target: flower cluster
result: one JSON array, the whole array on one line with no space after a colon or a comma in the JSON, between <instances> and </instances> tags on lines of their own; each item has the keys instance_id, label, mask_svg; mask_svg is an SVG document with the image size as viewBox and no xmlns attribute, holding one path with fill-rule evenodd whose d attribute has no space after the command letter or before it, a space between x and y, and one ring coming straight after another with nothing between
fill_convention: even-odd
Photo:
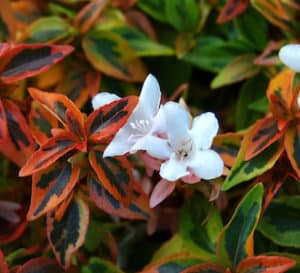
<instances>
[{"instance_id":1,"label":"flower cluster","mask_svg":"<svg viewBox=\"0 0 300 273\"><path fill-rule=\"evenodd\" d=\"M201 114L193 119L188 111L181 104L170 101L164 104L160 104L161 98L161 93L159 85L156 79L153 75L149 75L144 82L139 98L139 102L125 125L120 129L104 152L104 157L111 157L139 151L144 151L153 158L158 159L160 163L159 172L164 184L182 179L185 183L192 183L199 182L201 178L209 180L221 176L223 172L224 164L220 156L210 148L219 128L218 121L213 113L209 112ZM93 98L92 103L94 110L119 98L114 94L105 92L101 92ZM159 202L154 202L155 206Z\"/></svg>"}]
</instances>

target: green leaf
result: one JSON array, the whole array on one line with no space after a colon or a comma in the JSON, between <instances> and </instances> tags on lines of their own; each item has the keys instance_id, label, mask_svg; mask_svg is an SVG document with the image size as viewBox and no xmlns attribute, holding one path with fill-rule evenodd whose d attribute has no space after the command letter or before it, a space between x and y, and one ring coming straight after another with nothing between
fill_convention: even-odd
<instances>
[{"instance_id":1,"label":"green leaf","mask_svg":"<svg viewBox=\"0 0 300 273\"><path fill-rule=\"evenodd\" d=\"M120 79L130 81L142 81L146 76L146 69L141 61L137 56L134 51L129 45L126 40L117 34L116 33L103 31L104 32L93 32L83 38L82 45L85 54L90 63L98 70L110 76Z\"/></svg>"},{"instance_id":2,"label":"green leaf","mask_svg":"<svg viewBox=\"0 0 300 273\"><path fill-rule=\"evenodd\" d=\"M246 11L236 18L236 23L237 29L242 39L248 43L252 48L256 50L263 51L267 44L268 40L268 25L264 17L252 8L248 8Z\"/></svg>"},{"instance_id":3,"label":"green leaf","mask_svg":"<svg viewBox=\"0 0 300 273\"><path fill-rule=\"evenodd\" d=\"M237 42L233 43L228 42L218 37L212 36L207 36L201 35L197 38L195 47L188 53L183 56L183 60L192 64L201 69L213 72L218 72L222 70L224 66L233 60L238 56L247 50Z\"/></svg>"},{"instance_id":4,"label":"green leaf","mask_svg":"<svg viewBox=\"0 0 300 273\"><path fill-rule=\"evenodd\" d=\"M175 53L173 49L164 45L162 45L153 41L147 37L147 36L140 32L134 29L124 25L122 26L118 26L111 29L111 30L124 38L129 44L133 49L137 55L142 57L149 56L167 56L174 55Z\"/></svg>"},{"instance_id":5,"label":"green leaf","mask_svg":"<svg viewBox=\"0 0 300 273\"><path fill-rule=\"evenodd\" d=\"M250 160L246 161L244 160L246 152L251 135L252 129L245 137L243 141L239 152L234 165L233 166L222 187L222 191L226 191L237 185L245 182L265 172L274 166L275 163L281 154L283 150L283 146L281 145L280 140L271 145L259 154Z\"/></svg>"},{"instance_id":6,"label":"green leaf","mask_svg":"<svg viewBox=\"0 0 300 273\"><path fill-rule=\"evenodd\" d=\"M64 20L62 18L53 16L54 17L44 17L34 21L28 28L28 33L29 37L26 40L27 43L37 43L56 42L60 41L66 38L71 35L75 35L75 28L72 27Z\"/></svg>"},{"instance_id":7,"label":"green leaf","mask_svg":"<svg viewBox=\"0 0 300 273\"><path fill-rule=\"evenodd\" d=\"M287 196L272 200L263 217L259 225L258 224L258 229L263 235L277 244L283 246L295 247L300 248L300 196Z\"/></svg>"},{"instance_id":8,"label":"green leaf","mask_svg":"<svg viewBox=\"0 0 300 273\"><path fill-rule=\"evenodd\" d=\"M253 76L259 72L260 68L257 66L253 64L253 60L257 57L253 54L246 54L239 56L236 58L231 62L225 66L213 80L211 84L211 88L214 89L230 84L241 81L245 79Z\"/></svg>"},{"instance_id":9,"label":"green leaf","mask_svg":"<svg viewBox=\"0 0 300 273\"><path fill-rule=\"evenodd\" d=\"M236 111L236 126L237 130L245 129L256 121L260 117L262 116L252 110L248 107L259 98L264 97L265 99L265 91L268 84L268 79L264 75L260 74L253 77L246 81L243 85L240 91Z\"/></svg>"},{"instance_id":10,"label":"green leaf","mask_svg":"<svg viewBox=\"0 0 300 273\"><path fill-rule=\"evenodd\" d=\"M195 31L196 28L200 17L198 8L197 3L193 0L166 0L166 13L168 22L176 29L180 32L191 32Z\"/></svg>"},{"instance_id":11,"label":"green leaf","mask_svg":"<svg viewBox=\"0 0 300 273\"><path fill-rule=\"evenodd\" d=\"M165 12L166 1L164 0L138 0L137 3L138 7L144 11L146 13L150 15L156 19L162 22L167 22L167 20Z\"/></svg>"},{"instance_id":12,"label":"green leaf","mask_svg":"<svg viewBox=\"0 0 300 273\"><path fill-rule=\"evenodd\" d=\"M256 100L249 104L248 108L252 110L257 111L257 112L266 114L269 110L269 102L266 96L265 96L261 98Z\"/></svg>"},{"instance_id":13,"label":"green leaf","mask_svg":"<svg viewBox=\"0 0 300 273\"><path fill-rule=\"evenodd\" d=\"M92 257L87 265L83 267L82 272L83 273L121 273L123 272L111 263L109 262L96 257Z\"/></svg>"},{"instance_id":14,"label":"green leaf","mask_svg":"<svg viewBox=\"0 0 300 273\"><path fill-rule=\"evenodd\" d=\"M241 261L247 257L254 255L253 242L253 234L259 219L261 209L263 194L263 188L262 184L257 184L248 192L239 204L234 213L228 224L225 226L218 239L217 251L217 255L222 265L225 267L235 268L239 263Z\"/></svg>"},{"instance_id":15,"label":"green leaf","mask_svg":"<svg viewBox=\"0 0 300 273\"><path fill-rule=\"evenodd\" d=\"M199 194L194 194L187 202L183 208L181 212L179 234L183 239L185 243L193 253L193 254L201 256L204 260L213 260L215 256L215 246L217 238L223 227L222 220L220 215L217 209L213 206L204 198Z\"/></svg>"}]
</instances>

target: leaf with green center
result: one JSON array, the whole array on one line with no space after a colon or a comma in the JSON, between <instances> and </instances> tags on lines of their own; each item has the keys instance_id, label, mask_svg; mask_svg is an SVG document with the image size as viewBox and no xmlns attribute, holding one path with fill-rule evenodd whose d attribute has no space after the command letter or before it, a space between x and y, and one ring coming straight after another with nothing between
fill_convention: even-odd
<instances>
[{"instance_id":1,"label":"leaf with green center","mask_svg":"<svg viewBox=\"0 0 300 273\"><path fill-rule=\"evenodd\" d=\"M202 259L193 257L183 254L181 255L173 256L165 258L157 262L147 265L147 267L139 273L165 273L169 272L176 273L181 273L188 272L187 270L198 264L202 263Z\"/></svg>"},{"instance_id":2,"label":"leaf with green center","mask_svg":"<svg viewBox=\"0 0 300 273\"><path fill-rule=\"evenodd\" d=\"M20 176L27 176L44 169L51 165L65 154L74 149L78 146L78 144L72 135L68 132L64 132L57 136L51 138L44 144L35 152L31 155L21 169L19 173Z\"/></svg>"},{"instance_id":3,"label":"leaf with green center","mask_svg":"<svg viewBox=\"0 0 300 273\"><path fill-rule=\"evenodd\" d=\"M274 143L267 148L258 155L250 160L246 161L245 159L245 155L249 145L250 138L255 128L253 126L247 133L244 137L244 139L242 142L240 150L237 156L236 160L222 187L222 190L226 191L239 184L247 181L263 173L272 168L282 153L284 148L280 140Z\"/></svg>"},{"instance_id":4,"label":"leaf with green center","mask_svg":"<svg viewBox=\"0 0 300 273\"><path fill-rule=\"evenodd\" d=\"M247 149L246 148L245 160L250 160L259 155L260 154L274 143L283 137L285 130L279 130L278 127L278 121L273 116L269 116L257 121L251 130L252 131L253 129L253 133L251 134Z\"/></svg>"},{"instance_id":5,"label":"leaf with green center","mask_svg":"<svg viewBox=\"0 0 300 273\"><path fill-rule=\"evenodd\" d=\"M93 25L100 16L100 15L104 10L108 2L107 0L93 0L84 6L78 13L74 19L74 23L80 33L84 33L88 31Z\"/></svg>"},{"instance_id":6,"label":"leaf with green center","mask_svg":"<svg viewBox=\"0 0 300 273\"><path fill-rule=\"evenodd\" d=\"M33 220L50 211L56 208L72 191L79 180L80 168L67 162L63 163L60 162L53 164L45 170L33 174L32 179L32 190L30 207L27 216L28 220Z\"/></svg>"},{"instance_id":7,"label":"leaf with green center","mask_svg":"<svg viewBox=\"0 0 300 273\"><path fill-rule=\"evenodd\" d=\"M36 272L43 273L63 273L63 271L61 268L54 259L47 258L43 257L37 257L39 258L34 258L30 260L20 267L16 272L17 273L38 273Z\"/></svg>"},{"instance_id":8,"label":"leaf with green center","mask_svg":"<svg viewBox=\"0 0 300 273\"><path fill-rule=\"evenodd\" d=\"M111 30L124 38L129 44L133 49L137 55L138 56L142 57L153 56L170 56L175 54L175 51L171 48L153 41L144 34L143 33L136 30L125 25L123 26L117 26L112 28Z\"/></svg>"},{"instance_id":9,"label":"leaf with green center","mask_svg":"<svg viewBox=\"0 0 300 273\"><path fill-rule=\"evenodd\" d=\"M134 183L136 183L134 179L132 171L132 167L129 161L124 157L111 157L103 158L103 148L99 147L89 152L89 161L93 169L97 176L98 180L105 190L115 199L123 204L123 205L128 206L132 199L134 188Z\"/></svg>"},{"instance_id":10,"label":"leaf with green center","mask_svg":"<svg viewBox=\"0 0 300 273\"><path fill-rule=\"evenodd\" d=\"M292 259L284 257L276 256L257 256L253 257L250 257L242 261L238 266L236 270L237 273L281 273L285 272L296 264L296 263L297 262Z\"/></svg>"},{"instance_id":11,"label":"leaf with green center","mask_svg":"<svg viewBox=\"0 0 300 273\"><path fill-rule=\"evenodd\" d=\"M87 265L83 267L82 272L83 273L101 273L99 272L106 273L122 273L122 271L116 267L116 266L109 262L96 257L91 257Z\"/></svg>"},{"instance_id":12,"label":"leaf with green center","mask_svg":"<svg viewBox=\"0 0 300 273\"><path fill-rule=\"evenodd\" d=\"M284 143L285 149L288 156L290 162L293 168L299 177L300 173L300 125L295 125L297 126L291 126L289 127L285 136Z\"/></svg>"},{"instance_id":13,"label":"leaf with green center","mask_svg":"<svg viewBox=\"0 0 300 273\"><path fill-rule=\"evenodd\" d=\"M254 8L259 12L268 20L273 24L277 26L283 30L285 30L291 33L295 33L295 27L289 17L287 13L286 13L282 3L280 0L250 0L251 3Z\"/></svg>"},{"instance_id":14,"label":"leaf with green center","mask_svg":"<svg viewBox=\"0 0 300 273\"><path fill-rule=\"evenodd\" d=\"M129 96L124 98L116 100L97 109L90 114L85 124L87 129L89 141L95 143L100 143L114 135L127 121L138 102L138 97L134 96Z\"/></svg>"},{"instance_id":15,"label":"leaf with green center","mask_svg":"<svg viewBox=\"0 0 300 273\"><path fill-rule=\"evenodd\" d=\"M245 79L249 78L255 75L259 72L260 68L253 63L253 62L256 57L255 55L251 54L245 54L238 57L224 67L224 69L220 71L218 75L214 78L211 84L211 88L214 89L230 84L241 81Z\"/></svg>"},{"instance_id":16,"label":"leaf with green center","mask_svg":"<svg viewBox=\"0 0 300 273\"><path fill-rule=\"evenodd\" d=\"M254 254L253 243L253 239L254 231L257 225L260 216L263 194L263 188L262 184L257 184L246 194L236 209L232 217L219 236L217 246L217 255L222 265L225 267L235 268L243 259Z\"/></svg>"},{"instance_id":17,"label":"leaf with green center","mask_svg":"<svg viewBox=\"0 0 300 273\"><path fill-rule=\"evenodd\" d=\"M286 246L300 248L300 196L289 196L272 200L258 226L258 230L266 237L271 240L275 243L282 246Z\"/></svg>"},{"instance_id":18,"label":"leaf with green center","mask_svg":"<svg viewBox=\"0 0 300 273\"><path fill-rule=\"evenodd\" d=\"M59 128L59 124L58 120L45 109L42 105L35 101L33 101L31 105L31 109L29 115L29 120L30 128L32 135L36 141L39 145L42 145L48 141L48 139L52 137L51 130L53 128Z\"/></svg>"},{"instance_id":19,"label":"leaf with green center","mask_svg":"<svg viewBox=\"0 0 300 273\"><path fill-rule=\"evenodd\" d=\"M70 266L72 254L84 243L85 237L87 231L89 220L89 209L87 205L80 199L73 199L65 210L63 215L57 213L57 210L51 212L47 214L47 229L48 239L56 257L59 262L64 268L68 268Z\"/></svg>"},{"instance_id":20,"label":"leaf with green center","mask_svg":"<svg viewBox=\"0 0 300 273\"><path fill-rule=\"evenodd\" d=\"M175 28L180 32L185 32L183 33L189 32L191 33L196 31L197 26L199 22L200 16L200 12L199 12L197 4L195 0L166 0L166 14L168 22Z\"/></svg>"},{"instance_id":21,"label":"leaf with green center","mask_svg":"<svg viewBox=\"0 0 300 273\"><path fill-rule=\"evenodd\" d=\"M119 79L128 81L133 82L138 82L144 80L146 76L146 69L143 63L137 56L134 51L124 39L120 36L115 33L102 31L103 32L92 32L85 36L82 42L82 46L85 54L90 63L98 70L108 75Z\"/></svg>"},{"instance_id":22,"label":"leaf with green center","mask_svg":"<svg viewBox=\"0 0 300 273\"><path fill-rule=\"evenodd\" d=\"M97 177L93 176L90 176L89 181L89 191L91 200L95 203L97 207L98 207L107 213L113 215L130 219L138 219L145 220L149 219L152 212L149 207L149 202L148 198L141 188L138 183L134 183L134 187L131 199L129 205L125 206L119 201L115 198L102 186Z\"/></svg>"},{"instance_id":23,"label":"leaf with green center","mask_svg":"<svg viewBox=\"0 0 300 273\"><path fill-rule=\"evenodd\" d=\"M10 83L15 82L22 79L36 75L46 70L51 66L64 58L68 55L73 51L73 47L68 45L60 45L34 44L21 44L7 50L4 56L1 57L0 72L0 80L6 83Z\"/></svg>"},{"instance_id":24,"label":"leaf with green center","mask_svg":"<svg viewBox=\"0 0 300 273\"><path fill-rule=\"evenodd\" d=\"M183 208L181 212L179 231L180 235L193 253L194 254L201 257L206 260L213 260L215 256L215 246L217 238L223 227L222 220L220 215L217 209L210 204L204 197L199 194L195 194L189 198L187 202Z\"/></svg>"},{"instance_id":25,"label":"leaf with green center","mask_svg":"<svg viewBox=\"0 0 300 273\"><path fill-rule=\"evenodd\" d=\"M73 27L67 23L67 21L59 17L51 16L53 17L43 17L34 21L28 28L27 34L26 43L56 43L64 40L68 38L73 35L75 31Z\"/></svg>"},{"instance_id":26,"label":"leaf with green center","mask_svg":"<svg viewBox=\"0 0 300 273\"><path fill-rule=\"evenodd\" d=\"M0 152L4 154L8 158L12 161L19 166L22 166L30 156L34 152L35 146L33 139L31 135L29 127L25 118L16 104L9 100L4 100L0 100Z\"/></svg>"},{"instance_id":27,"label":"leaf with green center","mask_svg":"<svg viewBox=\"0 0 300 273\"><path fill-rule=\"evenodd\" d=\"M228 0L225 5L222 9L217 19L217 23L222 24L230 21L237 16L244 12L247 8L249 4L249 1L247 0L241 0L237 1L233 0Z\"/></svg>"},{"instance_id":28,"label":"leaf with green center","mask_svg":"<svg viewBox=\"0 0 300 273\"><path fill-rule=\"evenodd\" d=\"M44 92L36 88L29 88L29 92L33 99L40 103L42 106L58 119L64 126L69 125L69 129L75 133L79 130L83 135L84 127L84 116L73 102L64 95L56 93ZM73 117L71 118L77 123L73 125L79 129L72 130L73 124L68 123L67 111L69 113L69 117Z\"/></svg>"}]
</instances>

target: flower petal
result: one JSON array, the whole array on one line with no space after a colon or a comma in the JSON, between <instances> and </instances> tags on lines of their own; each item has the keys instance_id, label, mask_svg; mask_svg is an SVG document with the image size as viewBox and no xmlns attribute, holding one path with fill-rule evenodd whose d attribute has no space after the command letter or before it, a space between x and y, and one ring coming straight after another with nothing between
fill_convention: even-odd
<instances>
[{"instance_id":1,"label":"flower petal","mask_svg":"<svg viewBox=\"0 0 300 273\"><path fill-rule=\"evenodd\" d=\"M175 151L179 149L190 139L189 132L189 128L190 118L189 114L180 104L173 102L168 102L163 106L166 123L168 137L172 147Z\"/></svg>"},{"instance_id":2,"label":"flower petal","mask_svg":"<svg viewBox=\"0 0 300 273\"><path fill-rule=\"evenodd\" d=\"M207 180L216 178L222 175L224 167L224 163L220 156L214 151L212 150L197 150L194 155L192 159L189 161L188 165L197 176L199 177Z\"/></svg>"},{"instance_id":3,"label":"flower petal","mask_svg":"<svg viewBox=\"0 0 300 273\"><path fill-rule=\"evenodd\" d=\"M164 139L157 137L156 137L149 134L144 137L139 139L132 147L129 152L135 152L139 150L144 150L148 152L148 154L155 158L162 159L166 159L170 157L171 151L166 139Z\"/></svg>"},{"instance_id":4,"label":"flower petal","mask_svg":"<svg viewBox=\"0 0 300 273\"><path fill-rule=\"evenodd\" d=\"M165 199L174 191L176 184L165 180L166 179L161 179L156 185L153 190L150 199L150 208L153 208L163 201Z\"/></svg>"},{"instance_id":5,"label":"flower petal","mask_svg":"<svg viewBox=\"0 0 300 273\"><path fill-rule=\"evenodd\" d=\"M288 44L281 48L279 52L279 57L281 61L291 69L296 72L300 72L300 45L298 44Z\"/></svg>"},{"instance_id":6,"label":"flower petal","mask_svg":"<svg viewBox=\"0 0 300 273\"><path fill-rule=\"evenodd\" d=\"M165 135L165 137L167 133L166 120L164 108L165 107L161 106L158 111L158 112L154 117L152 121L152 125L151 132L153 134Z\"/></svg>"},{"instance_id":7,"label":"flower petal","mask_svg":"<svg viewBox=\"0 0 300 273\"><path fill-rule=\"evenodd\" d=\"M188 170L187 172L187 166L183 163L185 162L178 161L175 156L171 156L170 159L161 164L160 172L160 176L165 179L169 181L176 181L176 180L189 174Z\"/></svg>"},{"instance_id":8,"label":"flower petal","mask_svg":"<svg viewBox=\"0 0 300 273\"><path fill-rule=\"evenodd\" d=\"M201 114L201 115L194 118L192 128L190 131L190 136L191 134L192 138L198 149L207 149L211 147L213 140L217 133L219 128L218 121L215 116L214 113L208 112Z\"/></svg>"},{"instance_id":9,"label":"flower petal","mask_svg":"<svg viewBox=\"0 0 300 273\"><path fill-rule=\"evenodd\" d=\"M159 106L161 98L161 94L159 84L155 77L151 74L149 74L145 80L139 97L139 102L142 106L143 104L144 111L148 112L149 117L152 117L157 113Z\"/></svg>"},{"instance_id":10,"label":"flower petal","mask_svg":"<svg viewBox=\"0 0 300 273\"><path fill-rule=\"evenodd\" d=\"M101 107L114 101L115 100L120 99L120 97L112 93L106 92L102 92L100 93L99 93L92 98L92 106L94 110L95 110Z\"/></svg>"}]
</instances>

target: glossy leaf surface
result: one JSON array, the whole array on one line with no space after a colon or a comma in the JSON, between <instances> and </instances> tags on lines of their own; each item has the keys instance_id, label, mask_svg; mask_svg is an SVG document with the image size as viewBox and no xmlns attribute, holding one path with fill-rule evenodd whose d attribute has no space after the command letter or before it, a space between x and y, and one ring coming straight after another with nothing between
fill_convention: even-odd
<instances>
[{"instance_id":1,"label":"glossy leaf surface","mask_svg":"<svg viewBox=\"0 0 300 273\"><path fill-rule=\"evenodd\" d=\"M83 273L96 273L100 272L111 273L120 273L124 272L122 271L111 263L109 262L96 257L92 257L87 265L83 267L82 272Z\"/></svg>"}]
</instances>

